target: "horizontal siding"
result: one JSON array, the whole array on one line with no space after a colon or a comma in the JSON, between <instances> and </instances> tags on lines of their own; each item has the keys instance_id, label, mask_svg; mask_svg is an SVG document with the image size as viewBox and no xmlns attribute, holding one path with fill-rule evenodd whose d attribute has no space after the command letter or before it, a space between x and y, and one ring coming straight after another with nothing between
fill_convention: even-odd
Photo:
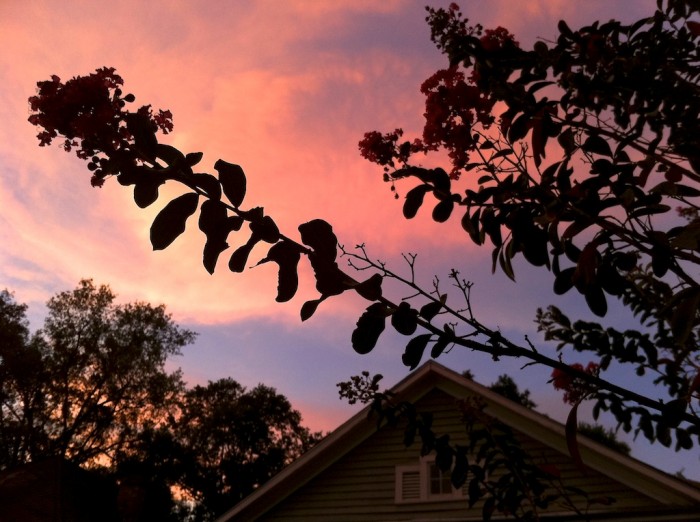
<instances>
[{"instance_id":1,"label":"horizontal siding","mask_svg":"<svg viewBox=\"0 0 700 522\"><path fill-rule=\"evenodd\" d=\"M420 442L406 449L403 444L403 429L384 427L361 446L350 452L324 472L283 501L259 520L266 522L284 522L333 520L339 522L372 521L383 522L418 519L426 520L444 518L471 520L480 520L480 504L469 510L465 499L421 503L395 504L395 466L418 464ZM606 510L620 511L659 507L659 503L647 498L643 498L613 480L591 471L584 476L570 458L538 443L529 437L519 434L519 440L537 463L554 465L560 470L563 483L588 491L590 498L612 496L617 501ZM418 411L430 411L434 414L433 429L437 434L450 433L452 443L468 444L465 427L461 422L454 398L435 389L416 404ZM579 498L573 503L583 512L588 509L585 499ZM550 509L559 513L565 506L560 503L553 503ZM598 510L592 506L591 512Z\"/></svg>"},{"instance_id":2,"label":"horizontal siding","mask_svg":"<svg viewBox=\"0 0 700 522\"><path fill-rule=\"evenodd\" d=\"M399 428L383 427L363 445L349 453L318 478L310 482L306 486L261 519L265 521L297 521L332 520L340 522L405 520L419 513L422 519L454 517L464 514L466 503L462 500L435 502L423 504L395 504L395 466L417 464L420 456L420 444L416 443L407 449L403 444L403 430ZM433 415L433 429L439 433L451 433L452 440L463 444L467 442L464 426L460 425L454 399L436 390L416 404L418 411L431 411Z\"/></svg>"}]
</instances>

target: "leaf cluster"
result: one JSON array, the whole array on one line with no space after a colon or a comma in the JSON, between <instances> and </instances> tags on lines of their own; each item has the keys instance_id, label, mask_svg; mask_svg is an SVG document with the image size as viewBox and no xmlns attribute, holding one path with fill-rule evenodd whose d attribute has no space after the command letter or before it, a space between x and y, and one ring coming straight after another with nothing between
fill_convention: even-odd
<instances>
[{"instance_id":1,"label":"leaf cluster","mask_svg":"<svg viewBox=\"0 0 700 522\"><path fill-rule=\"evenodd\" d=\"M606 316L611 298L618 301L639 319L638 329L619 330L581 321L572 322L556 309L538 313L539 328L548 340L557 340L561 358L567 348L596 355L604 371L613 363L634 364L639 375L652 372L668 397L663 406L658 403L651 424L672 429L683 420L694 419L693 436L697 430L696 402L700 388L700 362L697 344L700 331L700 288L694 273L700 263L697 214L700 177L699 145L700 140L699 27L694 20L700 10L696 2L673 1L659 4L655 14L631 24L597 22L576 30L561 21L556 42L537 41L531 50L524 50L502 27L492 31L468 23L457 7L427 10L434 43L448 56L450 70L461 69L464 83L478 87L483 97L498 101L497 130L474 120L469 141L444 141L436 149L447 153L453 165L449 176L443 168L426 169L413 161L418 147L408 148L413 153L395 157L394 170L384 174L390 182L417 182L406 194L402 213L410 220L425 206L431 206L432 218L440 223L456 217L472 243L492 246L492 268L515 280L514 259L551 271L555 294L577 290L595 316ZM624 428L629 426L629 407L619 389L605 397L618 404L611 408ZM427 96L424 142L442 117L448 129L450 116L439 113ZM426 337L415 337L408 358L425 348ZM677 447L688 447L688 436L679 431ZM458 188L455 180L469 178L466 188ZM642 430L652 441L657 437L647 427ZM443 84L445 92L460 86Z\"/></svg>"}]
</instances>

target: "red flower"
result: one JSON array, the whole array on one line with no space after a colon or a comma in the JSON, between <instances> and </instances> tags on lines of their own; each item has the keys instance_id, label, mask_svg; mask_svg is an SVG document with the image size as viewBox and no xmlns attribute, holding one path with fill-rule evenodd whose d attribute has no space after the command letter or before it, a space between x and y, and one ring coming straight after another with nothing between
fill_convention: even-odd
<instances>
[{"instance_id":1,"label":"red flower","mask_svg":"<svg viewBox=\"0 0 700 522\"><path fill-rule=\"evenodd\" d=\"M396 129L394 132L383 135L376 131L367 132L359 143L359 147L361 155L368 160L383 166L394 166L394 160L396 159L402 162L406 162L411 151L410 142L407 147L403 144L399 145L398 141L403 134L403 129Z\"/></svg>"},{"instance_id":2,"label":"red flower","mask_svg":"<svg viewBox=\"0 0 700 522\"><path fill-rule=\"evenodd\" d=\"M129 158L135 162L140 155L130 150L134 140L127 127L127 117L130 113L125 108L126 104L134 101L133 95L122 96L123 79L113 69L104 67L86 76L77 76L64 83L54 74L50 80L37 83L38 93L28 99L32 113L27 120L40 129L37 135L40 146L48 145L59 136L63 138L62 146L68 152L75 149L77 157L90 161L88 167L95 172L91 182L95 186L101 186L107 174L102 171L100 158L110 158L119 150L121 163ZM147 113L154 129L160 129L166 134L172 131L173 127L171 111L160 111L153 115L149 105L138 110Z\"/></svg>"},{"instance_id":3,"label":"red flower","mask_svg":"<svg viewBox=\"0 0 700 522\"><path fill-rule=\"evenodd\" d=\"M426 152L443 146L447 151L453 165L451 177L458 178L461 171L469 161L469 154L476 146L472 133L472 127L475 121L487 128L494 120L492 112L495 101L492 97L484 95L476 86L467 83L463 72L454 66L448 69L438 71L424 82L421 87L421 92L426 95L425 123L422 142Z\"/></svg>"},{"instance_id":4,"label":"red flower","mask_svg":"<svg viewBox=\"0 0 700 522\"><path fill-rule=\"evenodd\" d=\"M570 404L576 404L595 391L595 389L591 384L567 371L556 368L551 373L553 388L565 391L563 401ZM573 369L583 373L597 376L600 368L598 364L593 362L589 362L585 369L581 364L577 363L568 365Z\"/></svg>"},{"instance_id":5,"label":"red flower","mask_svg":"<svg viewBox=\"0 0 700 522\"><path fill-rule=\"evenodd\" d=\"M500 26L495 29L486 29L483 36L480 39L482 45L485 50L491 52L502 49L507 46L519 47L519 43L514 39L514 35L504 28Z\"/></svg>"},{"instance_id":6,"label":"red flower","mask_svg":"<svg viewBox=\"0 0 700 522\"><path fill-rule=\"evenodd\" d=\"M91 178L90 183L91 181L91 186L95 187L100 188L104 185L106 179L97 175L93 175Z\"/></svg>"}]
</instances>

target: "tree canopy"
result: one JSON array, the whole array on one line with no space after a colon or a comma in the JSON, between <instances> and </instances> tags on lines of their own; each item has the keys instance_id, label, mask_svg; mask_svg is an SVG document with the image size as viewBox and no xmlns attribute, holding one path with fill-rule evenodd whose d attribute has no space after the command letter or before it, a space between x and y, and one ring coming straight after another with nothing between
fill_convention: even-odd
<instances>
[{"instance_id":1,"label":"tree canopy","mask_svg":"<svg viewBox=\"0 0 700 522\"><path fill-rule=\"evenodd\" d=\"M136 514L139 520L162 520L194 515L199 521L214 517L244 497L315 443L321 435L302 426L300 413L276 390L261 384L249 390L230 378L188 388L179 370L167 372L165 363L196 338L194 333L175 324L163 305L155 306L145 303L115 304L115 294L106 286L83 280L76 289L59 293L49 300L43 328L30 335L25 305L16 303L9 291L0 292L0 471L55 456L110 475L141 500ZM176 489L193 505L192 510L172 495Z\"/></svg>"},{"instance_id":2,"label":"tree canopy","mask_svg":"<svg viewBox=\"0 0 700 522\"><path fill-rule=\"evenodd\" d=\"M6 291L2 295L3 319L21 333L17 341L1 345L0 367L5 377L1 383L1 461L4 468L49 456L61 456L79 464L111 461L118 452L128 451L144 428L164 424L170 407L183 385L179 372L168 373L164 367L166 358L180 353L180 348L194 341L194 333L174 324L162 305L156 307L142 303L119 305L114 303L115 296L107 286L95 286L92 281L83 280L75 290L58 293L47 302L48 312L42 329L29 337L24 305L17 305Z\"/></svg>"},{"instance_id":3,"label":"tree canopy","mask_svg":"<svg viewBox=\"0 0 700 522\"><path fill-rule=\"evenodd\" d=\"M165 249L186 230L188 219L199 212L198 227L206 239L202 257L204 268L213 274L233 232L248 238L228 256L228 269L243 272L254 249L267 249L257 264L273 262L279 266L277 302L292 300L298 288L298 266L303 257L313 270L318 298L301 304L301 320L308 320L325 300L351 290L371 302L359 318L350 342L361 355L374 349L387 324L409 338L401 361L415 369L428 349L434 358L453 345L490 354L495 361L508 356L552 368L552 383L573 406L569 424L575 426L577 406L584 400L594 401L594 415L610 410L622 428L676 450L689 449L700 442L700 353L698 349L700 290L696 276L700 257L698 199L700 192L698 48L700 7L695 0L666 0L650 16L626 25L614 20L573 29L561 20L555 41L540 40L525 50L505 27L487 28L469 22L454 3L446 9L428 9L427 19L436 46L445 54L448 63L420 86L426 105L423 135L405 140L401 128L387 133L369 131L359 143L361 155L382 167L384 180L394 185L409 183L402 214L409 220L430 203L434 221L460 220L467 241L492 247L492 268L515 280L514 258L551 272L554 293L578 292L594 315L605 318L611 299L630 311L636 324L607 326L598 322L572 318L554 305L535 313L540 333L557 348L556 356L532 342L508 339L472 312L469 282L454 269L449 275L453 289L416 282L412 257L406 257L412 274L407 278L369 256L363 244L353 251L339 246L331 225L320 219L298 225L298 240L284 233L261 206L245 207L247 178L240 166L220 159L213 165L217 175L194 171L204 154L188 153L158 142L157 131L172 131L171 113L145 107L129 112L134 95L122 93L123 80L109 67L63 83L57 76L38 84L39 92L30 99L32 123L40 127L41 146L60 136L65 148L88 161L93 185L101 186L109 176L132 188L136 204L144 208L158 200L160 187L167 182L181 183L187 191L166 204L153 221L150 238L154 249ZM640 377L649 374L656 385L642 393L608 370L617 365L629 365ZM381 284L390 278L404 286L396 295L386 295ZM569 363L573 352L586 353L592 360L586 365ZM446 168L422 167L424 155L435 156ZM345 257L352 269L340 269L339 256Z\"/></svg>"}]
</instances>

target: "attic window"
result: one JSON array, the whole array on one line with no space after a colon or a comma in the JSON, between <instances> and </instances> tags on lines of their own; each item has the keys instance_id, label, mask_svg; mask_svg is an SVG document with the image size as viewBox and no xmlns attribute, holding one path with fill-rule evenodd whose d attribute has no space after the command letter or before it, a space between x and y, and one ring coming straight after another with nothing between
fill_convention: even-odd
<instances>
[{"instance_id":1,"label":"attic window","mask_svg":"<svg viewBox=\"0 0 700 522\"><path fill-rule=\"evenodd\" d=\"M453 489L449 473L444 473L436 466L434 458L424 457L415 465L402 465L396 467L395 503L444 501L459 499L464 497L464 489Z\"/></svg>"}]
</instances>

